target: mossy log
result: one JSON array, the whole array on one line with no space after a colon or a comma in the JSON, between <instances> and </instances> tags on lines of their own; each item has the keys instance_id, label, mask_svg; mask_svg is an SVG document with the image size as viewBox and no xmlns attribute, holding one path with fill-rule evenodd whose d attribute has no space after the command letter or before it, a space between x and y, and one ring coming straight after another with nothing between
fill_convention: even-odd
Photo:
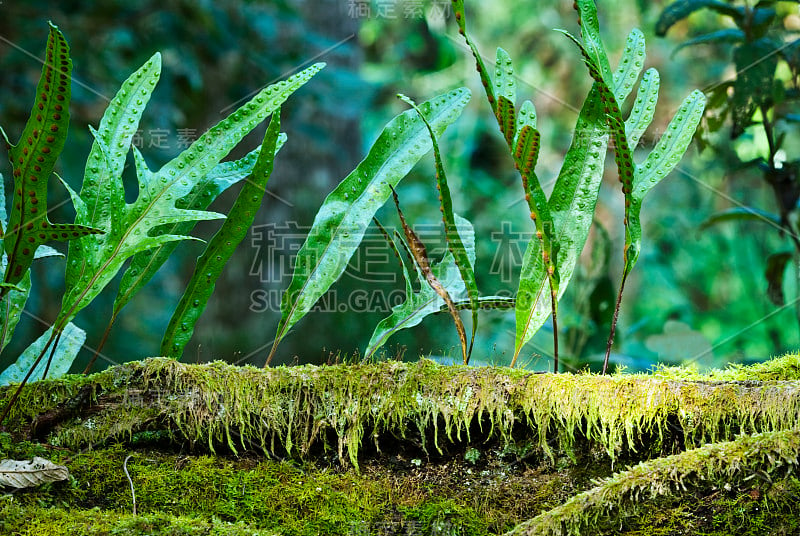
<instances>
[{"instance_id":1,"label":"mossy log","mask_svg":"<svg viewBox=\"0 0 800 536\"><path fill-rule=\"evenodd\" d=\"M292 458L304 463L330 451L354 474L380 451L408 449L429 460L462 457L472 448L515 452L516 463L533 461L554 467L589 453L608 464L633 461L643 464L576 491L579 495L518 525L512 534L583 534L619 531L620 521L656 499L718 489L725 482L751 482L755 475L793 487L799 446L800 356L790 355L753 367L739 367L702 376L685 369L661 369L653 374L600 376L589 374L540 374L506 368L443 366L424 360L414 363L284 367L265 370L224 364L188 365L161 358L125 364L88 377L73 376L26 385L18 403L2 426L18 440L34 440L78 452L119 443L139 444L148 438L183 446L196 452L263 453L274 458ZM0 389L0 404L10 399L15 386Z\"/></svg>"}]
</instances>

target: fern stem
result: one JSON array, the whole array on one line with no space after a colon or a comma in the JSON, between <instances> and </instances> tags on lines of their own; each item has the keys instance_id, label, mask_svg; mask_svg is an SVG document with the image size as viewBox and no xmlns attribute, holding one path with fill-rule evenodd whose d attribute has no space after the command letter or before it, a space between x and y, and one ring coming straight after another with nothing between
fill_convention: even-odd
<instances>
[{"instance_id":1,"label":"fern stem","mask_svg":"<svg viewBox=\"0 0 800 536\"><path fill-rule=\"evenodd\" d=\"M557 291L553 286L551 277L550 282L551 290L552 312L553 335L554 355L554 373L559 373L559 340L558 333L557 310Z\"/></svg>"},{"instance_id":2,"label":"fern stem","mask_svg":"<svg viewBox=\"0 0 800 536\"><path fill-rule=\"evenodd\" d=\"M53 343L45 368L42 375L42 380L46 379L53 358L56 350L60 341L61 336L63 332L59 330L54 329L43 352L46 351L47 346L49 346L51 342ZM35 364L29 373L32 372L35 367Z\"/></svg>"},{"instance_id":3,"label":"fern stem","mask_svg":"<svg viewBox=\"0 0 800 536\"><path fill-rule=\"evenodd\" d=\"M629 272L626 269L623 274L619 289L609 335L607 342L606 352L603 363L602 374L606 375L610 355L615 336L616 327L620 310L625 283Z\"/></svg>"},{"instance_id":4,"label":"fern stem","mask_svg":"<svg viewBox=\"0 0 800 536\"><path fill-rule=\"evenodd\" d=\"M105 344L109 336L111 330L114 324L116 319L116 315L112 315L112 316L104 331L102 337L89 362L82 373L84 375L89 374Z\"/></svg>"}]
</instances>

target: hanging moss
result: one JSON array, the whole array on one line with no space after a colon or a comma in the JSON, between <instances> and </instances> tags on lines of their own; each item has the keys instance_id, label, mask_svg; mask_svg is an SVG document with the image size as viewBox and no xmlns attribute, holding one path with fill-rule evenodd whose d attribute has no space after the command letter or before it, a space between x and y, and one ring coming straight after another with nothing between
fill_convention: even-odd
<instances>
[{"instance_id":1,"label":"hanging moss","mask_svg":"<svg viewBox=\"0 0 800 536\"><path fill-rule=\"evenodd\" d=\"M595 487L572 498L562 505L517 526L507 536L556 536L596 534L602 529L616 535L624 518L634 516L647 503L661 496L678 496L692 498L699 488L725 489L756 478L772 483L780 477L793 474L797 469L800 450L800 430L795 429L740 437L733 441L708 445L678 454L643 462L628 470L617 473L601 482Z\"/></svg>"},{"instance_id":2,"label":"hanging moss","mask_svg":"<svg viewBox=\"0 0 800 536\"><path fill-rule=\"evenodd\" d=\"M441 366L432 362L286 367L265 370L224 364L190 365L159 358L122 365L88 377L73 376L26 386L0 437L0 456L22 459L35 453L69 465L72 480L14 494L14 500L0 503L0 533L57 534L68 517L74 534L142 534L264 534L299 535L409 532L461 535L503 533L521 522L517 534L561 533L622 534L762 534L761 527L778 527L790 534L796 527L774 521L794 507L779 495L800 493L800 482L786 470L797 466L800 356L790 355L759 365L700 374L693 369L660 369L649 375L538 374L505 368ZM135 480L140 517L131 516L131 495L121 467L127 454L134 454L128 465ZM640 466L611 476L613 466L640 462ZM0 401L9 399L14 387L0 389ZM142 449L157 445L168 452ZM609 478L595 485L590 478ZM253 456L265 452L272 460Z\"/></svg>"},{"instance_id":3,"label":"hanging moss","mask_svg":"<svg viewBox=\"0 0 800 536\"><path fill-rule=\"evenodd\" d=\"M442 452L441 442L468 442L475 424L486 438L498 438L509 443L513 431L524 425L537 439L538 446L553 458L552 442L569 453L579 436L601 446L613 460L623 448L636 450L645 436L660 443L679 430L679 441L689 448L746 434L787 429L794 425L800 412L800 383L791 381L757 380L691 381L673 379L674 374L651 377L642 375L538 374L504 368L441 366L429 361L356 365L283 367L265 370L224 364L186 365L162 357L119 366L89 378L70 378L25 386L21 407L9 419L13 429L37 417L37 428L42 430L42 414L56 412L58 422L49 433L49 442L75 449L162 427L176 438L213 451L221 445L235 452L256 447L268 454L306 457L313 446L334 447L340 459L356 464L366 434L377 445L382 434L404 438L419 436L423 449ZM776 361L778 370L790 370L800 359L796 354ZM737 378L747 377L748 369L736 369ZM761 366L756 375L769 375L768 366ZM80 417L71 419L70 410Z\"/></svg>"}]
</instances>

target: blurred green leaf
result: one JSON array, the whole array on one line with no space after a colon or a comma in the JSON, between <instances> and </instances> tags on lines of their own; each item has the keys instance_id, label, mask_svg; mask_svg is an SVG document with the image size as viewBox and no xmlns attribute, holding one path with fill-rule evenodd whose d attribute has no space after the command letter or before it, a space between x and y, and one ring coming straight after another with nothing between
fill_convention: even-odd
<instances>
[{"instance_id":1,"label":"blurred green leaf","mask_svg":"<svg viewBox=\"0 0 800 536\"><path fill-rule=\"evenodd\" d=\"M729 209L715 213L703 221L699 226L699 230L704 230L714 225L725 222L732 221L753 221L767 223L776 226L779 230L781 225L780 217L774 214L752 207L734 207Z\"/></svg>"},{"instance_id":2,"label":"blurred green leaf","mask_svg":"<svg viewBox=\"0 0 800 536\"><path fill-rule=\"evenodd\" d=\"M678 45L673 51L673 55L682 49L691 46L703 44L733 43L744 42L746 38L745 34L741 29L735 28L729 28L712 32L690 39Z\"/></svg>"},{"instance_id":3,"label":"blurred green leaf","mask_svg":"<svg viewBox=\"0 0 800 536\"><path fill-rule=\"evenodd\" d=\"M740 16L740 11L733 5L717 0L677 0L666 7L662 12L657 22L655 31L657 36L664 36L671 26L695 12L702 9L707 8L715 11L721 14L726 15L738 20Z\"/></svg>"},{"instance_id":4,"label":"blurred green leaf","mask_svg":"<svg viewBox=\"0 0 800 536\"><path fill-rule=\"evenodd\" d=\"M742 134L747 127L752 123L752 118L757 109L772 100L773 82L779 59L777 52L781 44L770 38L762 38L755 41L744 44L735 48L733 52L733 57L737 73L731 104L733 125L731 136L735 138Z\"/></svg>"},{"instance_id":5,"label":"blurred green leaf","mask_svg":"<svg viewBox=\"0 0 800 536\"><path fill-rule=\"evenodd\" d=\"M765 274L768 284L767 294L772 303L779 307L785 305L785 298L783 290L783 284L786 268L793 256L792 252L778 252L770 255L767 259Z\"/></svg>"}]
</instances>

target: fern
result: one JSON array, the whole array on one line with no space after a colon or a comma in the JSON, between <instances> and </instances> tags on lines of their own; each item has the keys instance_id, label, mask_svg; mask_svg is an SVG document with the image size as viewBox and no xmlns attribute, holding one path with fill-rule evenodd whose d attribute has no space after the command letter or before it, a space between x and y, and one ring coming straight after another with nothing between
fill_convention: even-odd
<instances>
[{"instance_id":1,"label":"fern","mask_svg":"<svg viewBox=\"0 0 800 536\"><path fill-rule=\"evenodd\" d=\"M94 137L80 193L74 191L65 184L76 212L75 224L51 223L47 217L47 184L57 159L63 149L69 124L69 111L71 64L67 42L57 27L51 24L45 65L37 89L37 96L30 118L17 145L12 145L5 136L13 168L14 196L8 223L3 205L0 233L6 254L0 298L3 325L0 334L0 347L6 344L17 323L30 289L29 268L34 259L53 254L42 244L55 240L69 240L62 305L53 326L23 354L2 378L21 382L0 418L0 423L15 403L24 384L32 378L45 378L52 363L59 374L69 369L86 335L70 321L106 287L128 259L134 258L121 283L110 327L120 310L166 260L175 243L192 237L188 234L197 221L226 217L204 209L223 188L248 174L254 165L262 177L256 182L263 186L280 139L275 128L269 130L272 141L239 162L223 164L219 162L248 134L325 65L316 64L286 80L263 88L254 98L196 140L189 148L155 172L149 169L136 146L133 150L139 186L137 200L126 204L121 174L139 122L160 76L161 60L158 52L126 80L109 105L97 129L90 129ZM246 198L234 208L231 220L221 231L221 240L213 240L202 261L218 273L229 257L234 236L241 240L261 199L246 187ZM209 285L191 284L184 298L192 303L208 299ZM182 320L179 324L193 326L199 313Z\"/></svg>"}]
</instances>

